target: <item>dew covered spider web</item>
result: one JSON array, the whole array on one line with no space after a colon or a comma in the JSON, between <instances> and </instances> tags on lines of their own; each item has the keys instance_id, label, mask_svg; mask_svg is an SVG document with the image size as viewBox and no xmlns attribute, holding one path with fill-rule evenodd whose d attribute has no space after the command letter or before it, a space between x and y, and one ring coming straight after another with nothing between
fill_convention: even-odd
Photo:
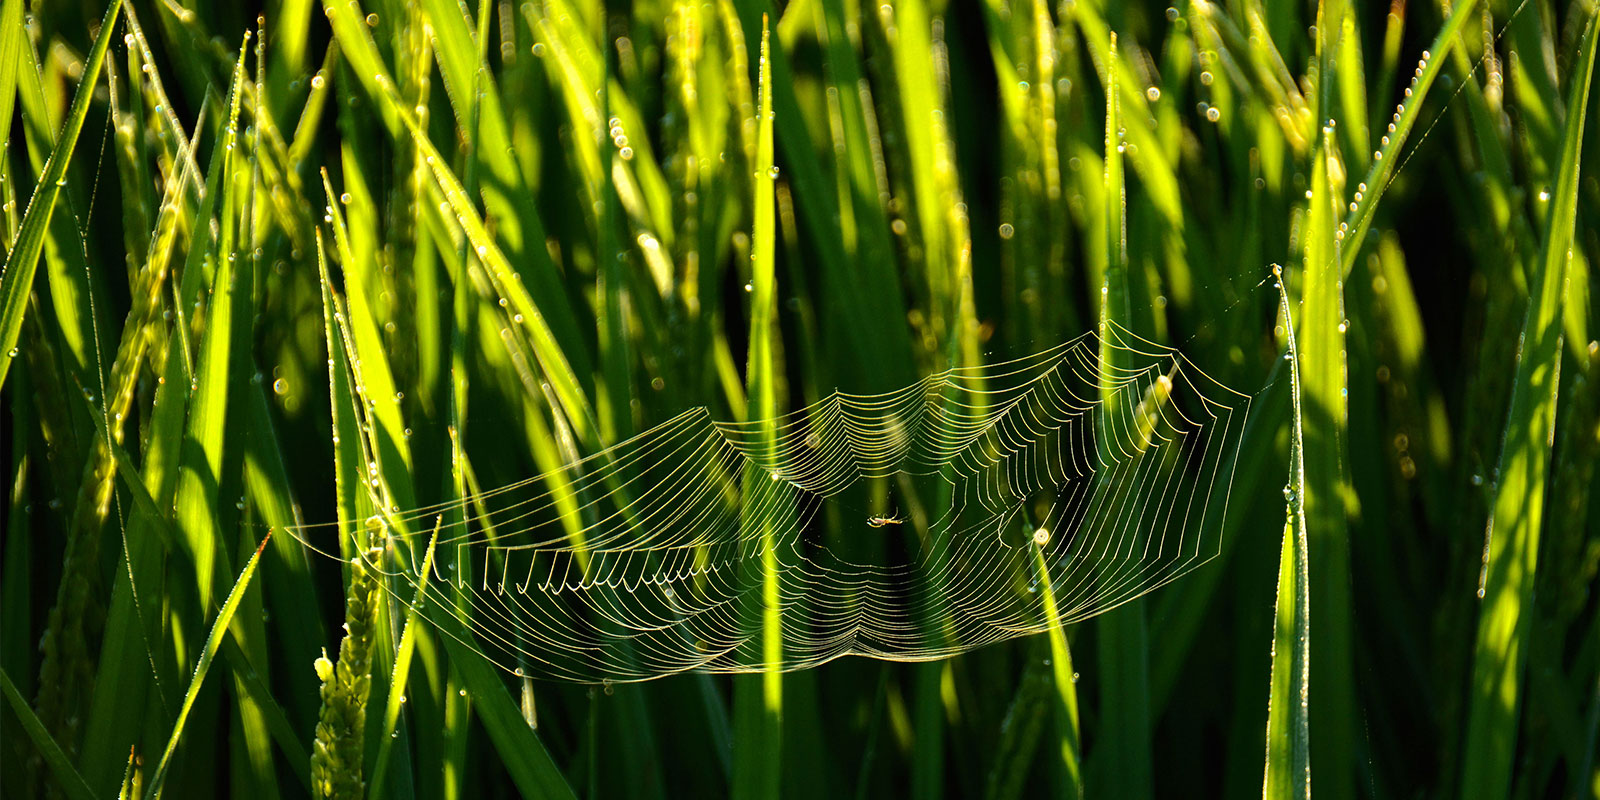
<instances>
[{"instance_id":1,"label":"dew covered spider web","mask_svg":"<svg viewBox=\"0 0 1600 800\"><path fill-rule=\"evenodd\" d=\"M585 682L634 681L678 673L804 669L850 654L893 660L931 660L1088 618L1156 589L1216 556L1250 398L1213 380L1181 354L1113 327L1017 360L940 372L880 396L839 393L772 421L724 422L697 407L561 470L436 506L387 515L381 526L396 546L370 563L393 576L391 591L432 619L449 614L473 634L470 644L507 671L534 677ZM769 665L761 619L770 606L781 624L781 660ZM431 563L422 557L432 531L437 538ZM308 527L290 531L311 544Z\"/></svg>"}]
</instances>

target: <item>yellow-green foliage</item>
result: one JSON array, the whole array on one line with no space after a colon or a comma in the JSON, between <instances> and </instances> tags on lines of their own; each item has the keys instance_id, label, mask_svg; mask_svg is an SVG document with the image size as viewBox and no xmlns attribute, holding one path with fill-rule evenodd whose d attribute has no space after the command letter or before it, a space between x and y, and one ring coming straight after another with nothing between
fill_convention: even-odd
<instances>
[{"instance_id":1,"label":"yellow-green foliage","mask_svg":"<svg viewBox=\"0 0 1600 800\"><path fill-rule=\"evenodd\" d=\"M1600 380L1593 0L874 0L0 0L0 479L0 796L292 797L1071 796L1589 797L1599 793L1600 537L1595 536ZM949 368L995 363L1114 329L1184 354L1164 380L1124 403L1141 438L1168 412L1207 419L1182 382L1210 377L1248 398L1237 467L1205 500L1220 521L1194 571L1083 626L1074 565L1038 556L996 586L1036 604L1045 634L975 647L917 618L904 645L968 653L919 665L852 658L786 673L824 607L842 618L879 600L859 587L829 597L805 580L821 545L872 573L926 552L942 577L919 595L928 616L990 613L958 602L988 551L945 549L934 521L961 497L943 474L864 479L819 503L814 523L790 542L770 535L801 503L729 512L760 523L728 569L697 549L694 577L748 588L722 622L745 633L755 676L694 675L595 687L543 678L540 636L639 638L604 655L642 671L661 650L698 653L624 586L610 587L605 615L517 628L552 595L521 594L504 552L459 544L522 533L496 526L493 491L527 480L579 573L608 568L596 518L630 487L607 448L691 410L751 429L753 452L789 435L762 420L831 396L877 397ZM1111 479L1109 524L1150 525L1168 492ZM740 474L708 477L707 491L738 507ZM939 409L1006 413L980 391ZM1039 543L1070 541L1071 527L1038 525ZM1072 403L1113 394L1108 380Z\"/></svg>"}]
</instances>

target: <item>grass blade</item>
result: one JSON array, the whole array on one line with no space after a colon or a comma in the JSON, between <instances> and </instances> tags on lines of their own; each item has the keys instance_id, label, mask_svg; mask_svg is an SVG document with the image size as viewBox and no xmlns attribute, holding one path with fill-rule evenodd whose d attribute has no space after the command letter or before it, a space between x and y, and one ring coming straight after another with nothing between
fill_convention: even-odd
<instances>
[{"instance_id":1,"label":"grass blade","mask_svg":"<svg viewBox=\"0 0 1600 800\"><path fill-rule=\"evenodd\" d=\"M173 755L183 732L188 715L199 692L209 668L254 575L260 556L271 536L270 532L262 540L244 567L218 612L207 638L169 739L155 771L150 780L145 796L149 800L159 796Z\"/></svg>"},{"instance_id":2,"label":"grass blade","mask_svg":"<svg viewBox=\"0 0 1600 800\"><path fill-rule=\"evenodd\" d=\"M1491 798L1507 797L1512 785L1522 684L1534 611L1532 605L1559 385L1565 276L1572 246L1585 119L1596 51L1596 15L1591 11L1572 78L1560 159L1541 255L1530 271L1531 302L1524 323L1494 495L1493 509L1487 528L1479 590L1481 603L1462 779L1463 796Z\"/></svg>"},{"instance_id":3,"label":"grass blade","mask_svg":"<svg viewBox=\"0 0 1600 800\"><path fill-rule=\"evenodd\" d=\"M1278 577L1276 622L1272 648L1272 664L1267 729L1267 751L1263 798L1310 798L1310 732L1309 728L1310 612L1308 539L1303 503L1305 492L1304 442L1298 355L1290 306L1281 268L1273 267L1278 282L1290 370L1293 413L1290 447L1289 482L1285 490L1287 512Z\"/></svg>"},{"instance_id":4,"label":"grass blade","mask_svg":"<svg viewBox=\"0 0 1600 800\"><path fill-rule=\"evenodd\" d=\"M15 103L17 71L21 54L20 49L23 43L22 0L6 0L0 10L0 120L4 120L8 131Z\"/></svg>"},{"instance_id":5,"label":"grass blade","mask_svg":"<svg viewBox=\"0 0 1600 800\"><path fill-rule=\"evenodd\" d=\"M37 189L26 210L13 247L0 274L0 386L3 386L12 361L17 355L16 345L38 261L44 245L54 208L66 184L66 172L85 119L115 26L116 17L123 0L112 0L103 17L100 30L85 64L80 83L61 133L41 175Z\"/></svg>"},{"instance_id":6,"label":"grass blade","mask_svg":"<svg viewBox=\"0 0 1600 800\"><path fill-rule=\"evenodd\" d=\"M1091 780L1105 782L1105 790L1117 796L1148 797L1153 790L1149 693L1148 631L1144 603L1137 598L1098 617L1098 678L1102 687L1102 707L1107 721L1106 732L1096 751L1096 767ZM1116 346L1119 330L1133 330L1128 249L1127 195L1124 173L1124 132L1119 51L1115 33L1108 33L1106 56L1106 101L1101 221L1105 267L1100 292L1099 325L1099 361L1101 406L1095 437L1106 463L1115 463L1111 450L1119 427L1121 394L1127 392L1117 381L1128 369L1125 352ZM1131 502L1124 490L1110 484L1104 489L1117 505Z\"/></svg>"},{"instance_id":7,"label":"grass blade","mask_svg":"<svg viewBox=\"0 0 1600 800\"><path fill-rule=\"evenodd\" d=\"M1406 90L1406 100L1397 109L1384 135L1380 137L1381 147L1373 155L1366 177L1358 186L1358 192L1344 225L1348 244L1344 249L1342 265L1346 273L1362 249L1360 245L1372 222L1374 211L1398 168L1400 151L1420 115L1426 95L1447 62L1448 51L1455 46L1462 27L1478 8L1477 2L1459 2L1436 35L1430 50L1424 51L1423 60L1413 81ZM1349 119L1348 124L1359 124L1359 119Z\"/></svg>"},{"instance_id":8,"label":"grass blade","mask_svg":"<svg viewBox=\"0 0 1600 800\"><path fill-rule=\"evenodd\" d=\"M1343 160L1332 123L1319 126L1308 164L1312 172L1304 232L1302 310L1298 349L1302 400L1305 486L1302 496L1309 547L1317 556L1310 560L1310 605L1319 619L1310 648L1320 653L1318 672L1311 677L1310 695L1318 698L1318 735L1313 741L1312 760L1318 763L1320 789L1334 796L1347 796L1355 791L1357 712L1353 676L1349 517L1354 496L1348 471L1349 411L1346 301L1341 256L1344 234L1336 228L1342 193ZM1342 7L1319 6L1317 54L1323 75L1342 70L1338 36ZM1332 79L1319 82L1313 105L1325 119L1333 107Z\"/></svg>"},{"instance_id":9,"label":"grass blade","mask_svg":"<svg viewBox=\"0 0 1600 800\"><path fill-rule=\"evenodd\" d=\"M765 668L759 675L739 676L735 689L735 753L732 794L735 798L776 797L781 775L783 709L783 625L777 545L771 530L763 530L759 538L759 580L762 588L759 601L751 604ZM752 227L752 292L749 355L746 374L750 419L767 422L759 435L770 447L775 446L776 424L780 408L776 351L781 337L776 320L777 292L775 269L776 236L773 152L772 80L770 68L770 34L766 18L763 14L759 90ZM760 469L752 464L745 469L745 487L761 485Z\"/></svg>"}]
</instances>

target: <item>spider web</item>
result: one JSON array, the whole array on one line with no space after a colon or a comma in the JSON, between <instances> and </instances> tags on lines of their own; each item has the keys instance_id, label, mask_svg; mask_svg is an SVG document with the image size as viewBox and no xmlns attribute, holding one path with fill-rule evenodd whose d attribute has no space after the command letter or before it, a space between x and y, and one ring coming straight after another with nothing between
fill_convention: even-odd
<instances>
[{"instance_id":1,"label":"spider web","mask_svg":"<svg viewBox=\"0 0 1600 800\"><path fill-rule=\"evenodd\" d=\"M635 681L688 671L733 672L804 669L850 654L893 660L933 660L1094 616L1176 579L1216 555L1250 398L1214 381L1179 353L1112 326L1033 355L980 368L951 368L880 396L837 393L773 421L717 422L698 407L561 470L444 504L386 516L382 529L410 532L370 565L400 579L390 588L426 616L453 615L475 635L472 645L501 667L518 675L584 682ZM761 618L774 598L781 626L782 660L769 665ZM431 566L421 557L428 532L438 530ZM290 531L305 542L309 528Z\"/></svg>"}]
</instances>

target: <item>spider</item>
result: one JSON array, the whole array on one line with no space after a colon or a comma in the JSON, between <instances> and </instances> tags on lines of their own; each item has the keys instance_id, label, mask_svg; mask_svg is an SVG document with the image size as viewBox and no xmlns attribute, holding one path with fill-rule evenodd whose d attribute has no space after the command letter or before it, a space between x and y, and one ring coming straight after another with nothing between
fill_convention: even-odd
<instances>
[{"instance_id":1,"label":"spider","mask_svg":"<svg viewBox=\"0 0 1600 800\"><path fill-rule=\"evenodd\" d=\"M896 512L896 513L886 516L872 516L868 518L867 523L870 527L879 528L889 525L898 525L903 524L906 520Z\"/></svg>"}]
</instances>

